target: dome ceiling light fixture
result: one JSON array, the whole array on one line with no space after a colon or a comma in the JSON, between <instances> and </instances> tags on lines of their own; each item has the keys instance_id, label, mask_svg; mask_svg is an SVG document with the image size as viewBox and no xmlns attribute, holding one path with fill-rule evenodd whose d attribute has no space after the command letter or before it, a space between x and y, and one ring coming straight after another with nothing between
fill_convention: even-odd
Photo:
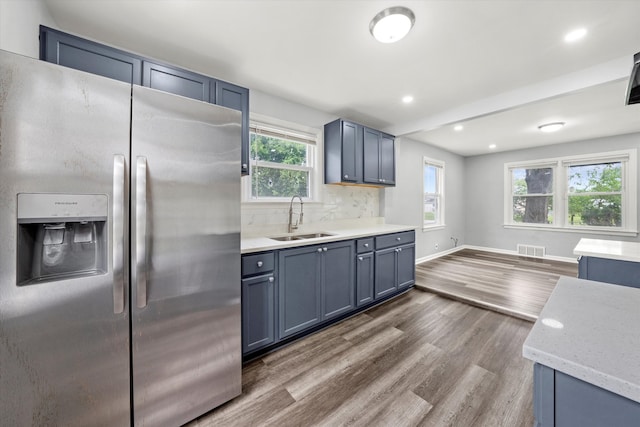
<instances>
[{"instance_id":1,"label":"dome ceiling light fixture","mask_svg":"<svg viewBox=\"0 0 640 427\"><path fill-rule=\"evenodd\" d=\"M555 132L561 129L565 124L564 122L554 122L552 123L543 124L539 126L538 125L538 129L543 132L548 133Z\"/></svg>"},{"instance_id":2,"label":"dome ceiling light fixture","mask_svg":"<svg viewBox=\"0 0 640 427\"><path fill-rule=\"evenodd\" d=\"M414 25L415 20L415 16L411 10L402 6L395 6L383 10L374 17L370 23L369 28L371 33L375 39L382 43L393 43L398 41L405 37Z\"/></svg>"}]
</instances>

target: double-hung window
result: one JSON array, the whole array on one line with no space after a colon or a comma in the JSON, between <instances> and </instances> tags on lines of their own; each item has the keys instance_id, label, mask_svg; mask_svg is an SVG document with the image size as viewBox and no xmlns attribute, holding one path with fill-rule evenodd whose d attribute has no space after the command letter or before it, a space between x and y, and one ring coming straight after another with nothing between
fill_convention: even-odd
<instances>
[{"instance_id":1,"label":"double-hung window","mask_svg":"<svg viewBox=\"0 0 640 427\"><path fill-rule=\"evenodd\" d=\"M445 225L444 218L444 169L445 165L442 161L430 159L425 157L423 160L423 229L441 227Z\"/></svg>"},{"instance_id":2,"label":"double-hung window","mask_svg":"<svg viewBox=\"0 0 640 427\"><path fill-rule=\"evenodd\" d=\"M315 176L315 150L317 135L300 131L256 123L250 123L250 190L246 190L250 195L247 199L257 201L288 201L296 194L306 200L312 200Z\"/></svg>"},{"instance_id":3,"label":"double-hung window","mask_svg":"<svg viewBox=\"0 0 640 427\"><path fill-rule=\"evenodd\" d=\"M637 233L637 156L635 148L623 151L557 158L538 161L505 164L505 225L510 226L559 228L569 231L612 233L632 235Z\"/></svg>"}]
</instances>

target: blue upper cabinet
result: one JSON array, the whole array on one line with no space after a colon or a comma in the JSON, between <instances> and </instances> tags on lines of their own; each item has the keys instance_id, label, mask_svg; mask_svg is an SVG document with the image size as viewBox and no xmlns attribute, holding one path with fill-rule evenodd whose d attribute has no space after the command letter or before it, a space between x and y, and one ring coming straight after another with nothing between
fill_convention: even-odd
<instances>
[{"instance_id":1,"label":"blue upper cabinet","mask_svg":"<svg viewBox=\"0 0 640 427\"><path fill-rule=\"evenodd\" d=\"M245 88L221 81L217 81L211 87L210 102L229 108L242 111L242 131L241 170L243 175L249 174L249 90Z\"/></svg>"},{"instance_id":2,"label":"blue upper cabinet","mask_svg":"<svg viewBox=\"0 0 640 427\"><path fill-rule=\"evenodd\" d=\"M149 61L144 61L143 66L143 86L149 87L163 91L206 102L210 102L209 88L212 80L208 77L175 67L162 65Z\"/></svg>"},{"instance_id":3,"label":"blue upper cabinet","mask_svg":"<svg viewBox=\"0 0 640 427\"><path fill-rule=\"evenodd\" d=\"M57 64L122 81L135 84L142 85L142 58L132 54L42 26L40 26L40 59Z\"/></svg>"},{"instance_id":4,"label":"blue upper cabinet","mask_svg":"<svg viewBox=\"0 0 640 427\"><path fill-rule=\"evenodd\" d=\"M40 59L57 64L137 85L141 85L237 110L242 111L241 168L242 175L249 175L249 90L238 86L168 64L162 64L157 61L45 27L40 26Z\"/></svg>"},{"instance_id":5,"label":"blue upper cabinet","mask_svg":"<svg viewBox=\"0 0 640 427\"><path fill-rule=\"evenodd\" d=\"M359 184L382 187L395 186L395 140L393 136L371 129L359 124L338 119L324 126L325 184Z\"/></svg>"}]
</instances>

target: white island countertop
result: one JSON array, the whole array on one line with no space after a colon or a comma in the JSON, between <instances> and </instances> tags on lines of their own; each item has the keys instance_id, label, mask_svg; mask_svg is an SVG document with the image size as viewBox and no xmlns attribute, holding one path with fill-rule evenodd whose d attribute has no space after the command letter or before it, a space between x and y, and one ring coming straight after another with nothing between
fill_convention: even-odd
<instances>
[{"instance_id":1,"label":"white island countertop","mask_svg":"<svg viewBox=\"0 0 640 427\"><path fill-rule=\"evenodd\" d=\"M640 289L567 277L561 277L549 299L523 345L523 357L640 403Z\"/></svg>"},{"instance_id":2,"label":"white island countertop","mask_svg":"<svg viewBox=\"0 0 640 427\"><path fill-rule=\"evenodd\" d=\"M590 239L582 238L574 249L574 254L577 255L620 260L636 262L640 262L640 243L634 242L619 241L595 239Z\"/></svg>"},{"instance_id":3,"label":"white island countertop","mask_svg":"<svg viewBox=\"0 0 640 427\"><path fill-rule=\"evenodd\" d=\"M306 228L302 231L298 231L291 234L304 234L321 232L330 234L330 236L300 240L284 241L274 240L268 237L273 237L290 235L290 233L270 233L264 236L249 236L243 235L241 239L241 253L243 254L264 251L322 243L327 243L335 241L354 239L363 237L415 230L415 226L387 224L374 224L363 221L361 225L355 224L343 225L345 224L316 224L312 227Z\"/></svg>"}]
</instances>

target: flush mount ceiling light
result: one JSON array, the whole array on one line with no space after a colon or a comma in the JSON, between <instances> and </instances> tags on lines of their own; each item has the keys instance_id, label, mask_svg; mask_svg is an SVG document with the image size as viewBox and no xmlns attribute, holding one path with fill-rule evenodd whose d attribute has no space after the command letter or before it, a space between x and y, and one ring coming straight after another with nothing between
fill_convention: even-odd
<instances>
[{"instance_id":1,"label":"flush mount ceiling light","mask_svg":"<svg viewBox=\"0 0 640 427\"><path fill-rule=\"evenodd\" d=\"M489 150L490 149L492 150L497 148L497 145L495 144L490 144L489 146Z\"/></svg>"},{"instance_id":2,"label":"flush mount ceiling light","mask_svg":"<svg viewBox=\"0 0 640 427\"><path fill-rule=\"evenodd\" d=\"M538 129L543 132L548 133L555 132L561 129L565 124L564 122L552 122L554 123L549 123L538 126Z\"/></svg>"},{"instance_id":3,"label":"flush mount ceiling light","mask_svg":"<svg viewBox=\"0 0 640 427\"><path fill-rule=\"evenodd\" d=\"M463 125L459 125L461 124L454 126L453 130L457 132L459 132L463 130L464 129Z\"/></svg>"},{"instance_id":4,"label":"flush mount ceiling light","mask_svg":"<svg viewBox=\"0 0 640 427\"><path fill-rule=\"evenodd\" d=\"M586 35L587 31L585 28L580 28L573 30L565 35L564 40L568 43L572 43L583 38Z\"/></svg>"},{"instance_id":5,"label":"flush mount ceiling light","mask_svg":"<svg viewBox=\"0 0 640 427\"><path fill-rule=\"evenodd\" d=\"M414 100L413 96L409 95L407 95L403 97L402 100L403 103L410 103Z\"/></svg>"},{"instance_id":6,"label":"flush mount ceiling light","mask_svg":"<svg viewBox=\"0 0 640 427\"><path fill-rule=\"evenodd\" d=\"M398 41L407 35L411 29L415 21L415 16L411 10L405 7L397 6L385 9L376 15L370 23L369 28L371 33L375 39L383 43L392 43Z\"/></svg>"}]
</instances>

